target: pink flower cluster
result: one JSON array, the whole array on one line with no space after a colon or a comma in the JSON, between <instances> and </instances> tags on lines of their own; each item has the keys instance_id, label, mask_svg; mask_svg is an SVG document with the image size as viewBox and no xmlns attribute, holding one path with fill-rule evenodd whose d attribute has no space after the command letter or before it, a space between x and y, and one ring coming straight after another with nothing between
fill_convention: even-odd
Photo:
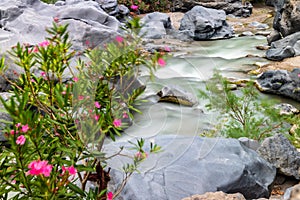
<instances>
[{"instance_id":1,"label":"pink flower cluster","mask_svg":"<svg viewBox=\"0 0 300 200\"><path fill-rule=\"evenodd\" d=\"M44 175L45 177L49 177L53 167L52 165L48 164L48 161L42 160L44 161L39 160L35 160L31 162L28 166L29 169L28 174L33 175Z\"/></svg>"},{"instance_id":2,"label":"pink flower cluster","mask_svg":"<svg viewBox=\"0 0 300 200\"><path fill-rule=\"evenodd\" d=\"M114 127L116 127L117 128L122 126L122 121L119 119L115 119L113 122Z\"/></svg>"},{"instance_id":3,"label":"pink flower cluster","mask_svg":"<svg viewBox=\"0 0 300 200\"><path fill-rule=\"evenodd\" d=\"M12 130L11 129L10 134L13 135L17 134L21 132L21 133L25 133L28 132L29 128L29 125L28 124L24 125L20 124L22 123L18 123L14 126L16 126L17 130ZM26 137L23 135L19 135L21 136L18 136L16 140L16 144L20 145L24 145L26 141Z\"/></svg>"},{"instance_id":4,"label":"pink flower cluster","mask_svg":"<svg viewBox=\"0 0 300 200\"><path fill-rule=\"evenodd\" d=\"M131 9L135 11L137 11L139 7L138 6L133 4L133 5L130 6Z\"/></svg>"},{"instance_id":5,"label":"pink flower cluster","mask_svg":"<svg viewBox=\"0 0 300 200\"><path fill-rule=\"evenodd\" d=\"M67 172L71 175L75 175L77 172L76 168L73 166L68 167L62 166L62 170L64 174L65 173Z\"/></svg>"},{"instance_id":6,"label":"pink flower cluster","mask_svg":"<svg viewBox=\"0 0 300 200\"><path fill-rule=\"evenodd\" d=\"M112 192L108 192L107 195L107 200L113 200L113 196L114 196Z\"/></svg>"}]
</instances>

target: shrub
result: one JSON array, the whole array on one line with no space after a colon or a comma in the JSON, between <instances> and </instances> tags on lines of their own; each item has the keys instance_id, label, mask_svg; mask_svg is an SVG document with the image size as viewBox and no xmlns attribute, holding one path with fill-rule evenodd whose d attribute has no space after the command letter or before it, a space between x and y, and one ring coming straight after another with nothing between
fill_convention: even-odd
<instances>
[{"instance_id":1,"label":"shrub","mask_svg":"<svg viewBox=\"0 0 300 200\"><path fill-rule=\"evenodd\" d=\"M200 96L209 100L209 104L207 104L208 109L220 111L219 119L222 121L217 126L221 132L222 136L235 138L246 137L258 140L261 140L277 131L287 133L288 129L286 121L284 116L280 116L278 110L274 109L275 102L265 99L260 98L259 95L254 86L254 82L249 81L246 86L241 89L236 91L232 91L228 80L217 73L215 73L212 79L207 84L207 88L208 92L201 91Z\"/></svg>"},{"instance_id":2,"label":"shrub","mask_svg":"<svg viewBox=\"0 0 300 200\"><path fill-rule=\"evenodd\" d=\"M6 146L1 148L0 161L0 199L9 199L9 194L13 194L13 199L105 199L106 185L109 178L108 173L104 169L107 158L102 151L103 142L109 135L113 140L116 134L120 135L120 131L125 126L120 119L130 117L130 110L136 110L133 105L135 99L142 92L139 88L131 93L116 88L121 84L120 80L130 80L137 75L140 65L147 66L151 73L156 68L157 60L162 56L157 53L153 55L143 53L134 37L121 38L119 35L114 43L107 44L106 48L96 48L92 50L87 50L86 54L89 59L88 63L78 60L78 67L79 73L75 74L69 63L77 53L71 50L71 44L68 37L67 25L63 26L53 23L53 27L47 30L50 36L38 45L32 46L17 44L12 50L11 55L16 58L16 62L25 72L20 75L18 81L11 81L2 73L8 68L4 64L4 57L0 61L1 74L12 86L12 97L8 102L0 98L6 110L11 115L12 120L5 129L8 142ZM114 191L116 196L125 184L129 176L135 171L142 160L140 156L132 156L134 162L124 167L126 177L118 190ZM144 142L142 139L137 141L136 149L141 155L145 153L143 149ZM72 80L65 81L62 74L68 68L73 76ZM89 180L96 181L96 188L87 190L86 185ZM159 150L158 146L151 144L151 153ZM111 199L113 193L108 193ZM121 107L125 109L118 112Z\"/></svg>"}]
</instances>

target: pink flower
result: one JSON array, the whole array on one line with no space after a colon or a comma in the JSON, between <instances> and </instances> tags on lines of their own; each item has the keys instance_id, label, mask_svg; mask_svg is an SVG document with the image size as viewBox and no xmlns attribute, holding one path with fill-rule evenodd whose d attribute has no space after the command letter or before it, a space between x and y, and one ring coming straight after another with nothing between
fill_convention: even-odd
<instances>
[{"instance_id":1,"label":"pink flower","mask_svg":"<svg viewBox=\"0 0 300 200\"><path fill-rule=\"evenodd\" d=\"M171 52L171 51L170 47L166 46L165 47L165 51L167 52Z\"/></svg>"},{"instance_id":2,"label":"pink flower","mask_svg":"<svg viewBox=\"0 0 300 200\"><path fill-rule=\"evenodd\" d=\"M118 43L122 43L124 39L122 39L124 38L120 36L116 36L116 38L115 38Z\"/></svg>"},{"instance_id":3,"label":"pink flower","mask_svg":"<svg viewBox=\"0 0 300 200\"><path fill-rule=\"evenodd\" d=\"M97 122L99 120L100 116L98 115L94 115L94 118Z\"/></svg>"},{"instance_id":4,"label":"pink flower","mask_svg":"<svg viewBox=\"0 0 300 200\"><path fill-rule=\"evenodd\" d=\"M16 143L16 144L20 145L24 145L24 144L26 141L26 139L24 135L21 135L17 138Z\"/></svg>"},{"instance_id":5,"label":"pink flower","mask_svg":"<svg viewBox=\"0 0 300 200\"><path fill-rule=\"evenodd\" d=\"M65 95L66 93L66 91L62 91L61 94Z\"/></svg>"},{"instance_id":6,"label":"pink flower","mask_svg":"<svg viewBox=\"0 0 300 200\"><path fill-rule=\"evenodd\" d=\"M50 45L50 42L48 41L44 41L38 44L40 45L38 46L42 47L46 47Z\"/></svg>"},{"instance_id":7,"label":"pink flower","mask_svg":"<svg viewBox=\"0 0 300 200\"><path fill-rule=\"evenodd\" d=\"M21 132L26 133L29 129L29 128L28 124L24 125L23 125L21 129Z\"/></svg>"},{"instance_id":8,"label":"pink flower","mask_svg":"<svg viewBox=\"0 0 300 200\"><path fill-rule=\"evenodd\" d=\"M123 112L123 118L128 118L128 114L125 112Z\"/></svg>"},{"instance_id":9,"label":"pink flower","mask_svg":"<svg viewBox=\"0 0 300 200\"><path fill-rule=\"evenodd\" d=\"M135 11L137 11L139 7L138 6L133 4L133 5L130 6L131 9Z\"/></svg>"},{"instance_id":10,"label":"pink flower","mask_svg":"<svg viewBox=\"0 0 300 200\"><path fill-rule=\"evenodd\" d=\"M140 160L144 159L148 157L148 153L146 152L141 153L143 152L137 152L135 155L135 157L139 160Z\"/></svg>"},{"instance_id":11,"label":"pink flower","mask_svg":"<svg viewBox=\"0 0 300 200\"><path fill-rule=\"evenodd\" d=\"M113 122L114 127L116 127L116 128L121 126L122 125L122 121L119 119L115 119Z\"/></svg>"},{"instance_id":12,"label":"pink flower","mask_svg":"<svg viewBox=\"0 0 300 200\"><path fill-rule=\"evenodd\" d=\"M78 99L80 100L84 100L84 96L83 95L79 95Z\"/></svg>"},{"instance_id":13,"label":"pink flower","mask_svg":"<svg viewBox=\"0 0 300 200\"><path fill-rule=\"evenodd\" d=\"M33 175L44 175L45 177L49 177L53 167L52 165L48 164L48 161L44 161L37 160L33 161L28 165L29 170L28 174Z\"/></svg>"},{"instance_id":14,"label":"pink flower","mask_svg":"<svg viewBox=\"0 0 300 200\"><path fill-rule=\"evenodd\" d=\"M46 72L43 71L40 73L42 77L46 77Z\"/></svg>"},{"instance_id":15,"label":"pink flower","mask_svg":"<svg viewBox=\"0 0 300 200\"><path fill-rule=\"evenodd\" d=\"M21 123L18 123L15 125L18 129L21 125Z\"/></svg>"},{"instance_id":16,"label":"pink flower","mask_svg":"<svg viewBox=\"0 0 300 200\"><path fill-rule=\"evenodd\" d=\"M114 196L112 192L108 192L107 195L107 200L113 200L113 196Z\"/></svg>"},{"instance_id":17,"label":"pink flower","mask_svg":"<svg viewBox=\"0 0 300 200\"><path fill-rule=\"evenodd\" d=\"M96 108L100 109L101 107L100 103L96 101L94 104Z\"/></svg>"},{"instance_id":18,"label":"pink flower","mask_svg":"<svg viewBox=\"0 0 300 200\"><path fill-rule=\"evenodd\" d=\"M68 167L62 166L62 169L63 173L67 172L71 175L75 175L77 172L76 168L73 166Z\"/></svg>"},{"instance_id":19,"label":"pink flower","mask_svg":"<svg viewBox=\"0 0 300 200\"><path fill-rule=\"evenodd\" d=\"M74 77L73 80L74 82L78 82L79 78L78 80L78 77Z\"/></svg>"},{"instance_id":20,"label":"pink flower","mask_svg":"<svg viewBox=\"0 0 300 200\"><path fill-rule=\"evenodd\" d=\"M298 77L300 77L300 74L298 74Z\"/></svg>"},{"instance_id":21,"label":"pink flower","mask_svg":"<svg viewBox=\"0 0 300 200\"><path fill-rule=\"evenodd\" d=\"M58 17L54 17L53 19L55 23L58 23L59 22L59 18Z\"/></svg>"},{"instance_id":22,"label":"pink flower","mask_svg":"<svg viewBox=\"0 0 300 200\"><path fill-rule=\"evenodd\" d=\"M158 64L162 67L164 67L166 64L165 60L161 58L159 58L157 62L158 62Z\"/></svg>"},{"instance_id":23,"label":"pink flower","mask_svg":"<svg viewBox=\"0 0 300 200\"><path fill-rule=\"evenodd\" d=\"M10 134L13 135L15 134L15 131L14 130L10 130Z\"/></svg>"}]
</instances>

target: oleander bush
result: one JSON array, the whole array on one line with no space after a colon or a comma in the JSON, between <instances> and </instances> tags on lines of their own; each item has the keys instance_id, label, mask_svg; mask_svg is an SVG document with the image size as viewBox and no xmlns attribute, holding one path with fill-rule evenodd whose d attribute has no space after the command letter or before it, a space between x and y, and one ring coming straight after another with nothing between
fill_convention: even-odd
<instances>
[{"instance_id":1,"label":"oleander bush","mask_svg":"<svg viewBox=\"0 0 300 200\"><path fill-rule=\"evenodd\" d=\"M5 135L7 139L6 145L1 147L0 153L0 199L114 199L120 192L130 175L137 170L138 164L145 159L147 154L153 152L157 152L160 148L154 144L150 144L150 152L143 151L144 140L140 138L135 146L136 154L132 155L133 162L124 166L124 181L116 191L106 191L109 174L105 170L107 158L102 149L105 140L109 138L114 140L116 135L121 135L123 130L126 126L125 121L133 117L131 112L136 110L134 104L135 100L142 91L142 88L135 88L129 93L120 86L124 81L133 81L138 75L140 65L148 68L150 75L163 60L161 53L149 54L143 51L134 35L129 35L125 37L117 36L114 42L106 44L104 48L87 49L84 53L89 60L85 62L78 60L77 73L70 65L70 61L79 53L72 50L66 25L53 24L53 28L46 29L50 36L37 45L31 46L19 43L9 52L15 59L15 63L24 70L17 81L10 80L4 73L8 66L6 66L3 57L0 62L1 74L12 87L11 91L12 97L7 101L0 99L5 108L6 112L10 114L12 121L6 122ZM68 69L73 78L65 80L64 73ZM85 185L91 180L95 183L95 188L89 188ZM114 156L119 156L122 150Z\"/></svg>"}]
</instances>

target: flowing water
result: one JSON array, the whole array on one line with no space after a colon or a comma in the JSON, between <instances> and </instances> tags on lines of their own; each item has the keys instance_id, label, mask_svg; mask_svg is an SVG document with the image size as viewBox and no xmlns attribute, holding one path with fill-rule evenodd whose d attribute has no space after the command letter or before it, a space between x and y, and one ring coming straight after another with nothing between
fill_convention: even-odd
<instances>
[{"instance_id":1,"label":"flowing water","mask_svg":"<svg viewBox=\"0 0 300 200\"><path fill-rule=\"evenodd\" d=\"M163 86L170 85L176 85L185 90L190 92L198 97L199 90L204 90L206 81L212 77L215 68L220 70L221 74L226 77L240 79L247 79L252 78L246 73L256 68L255 63L264 64L270 62L262 57L266 52L256 49L256 46L266 44L266 38L262 36L253 36L251 37L242 37L225 40L205 41L193 42L186 48L174 53L172 58L167 61L167 66L159 69L155 74L155 79L147 83L147 88L142 98L149 100L145 103L143 103L138 107L142 112L142 114L136 114L133 125L125 130L125 139L136 137L150 138L157 135L166 134L196 136L208 130L212 129L217 119L217 114L205 109L205 105L207 102L199 98L199 105L192 107L187 107L169 103L157 103L158 98L156 94ZM143 77L147 80L147 75Z\"/></svg>"}]
</instances>

